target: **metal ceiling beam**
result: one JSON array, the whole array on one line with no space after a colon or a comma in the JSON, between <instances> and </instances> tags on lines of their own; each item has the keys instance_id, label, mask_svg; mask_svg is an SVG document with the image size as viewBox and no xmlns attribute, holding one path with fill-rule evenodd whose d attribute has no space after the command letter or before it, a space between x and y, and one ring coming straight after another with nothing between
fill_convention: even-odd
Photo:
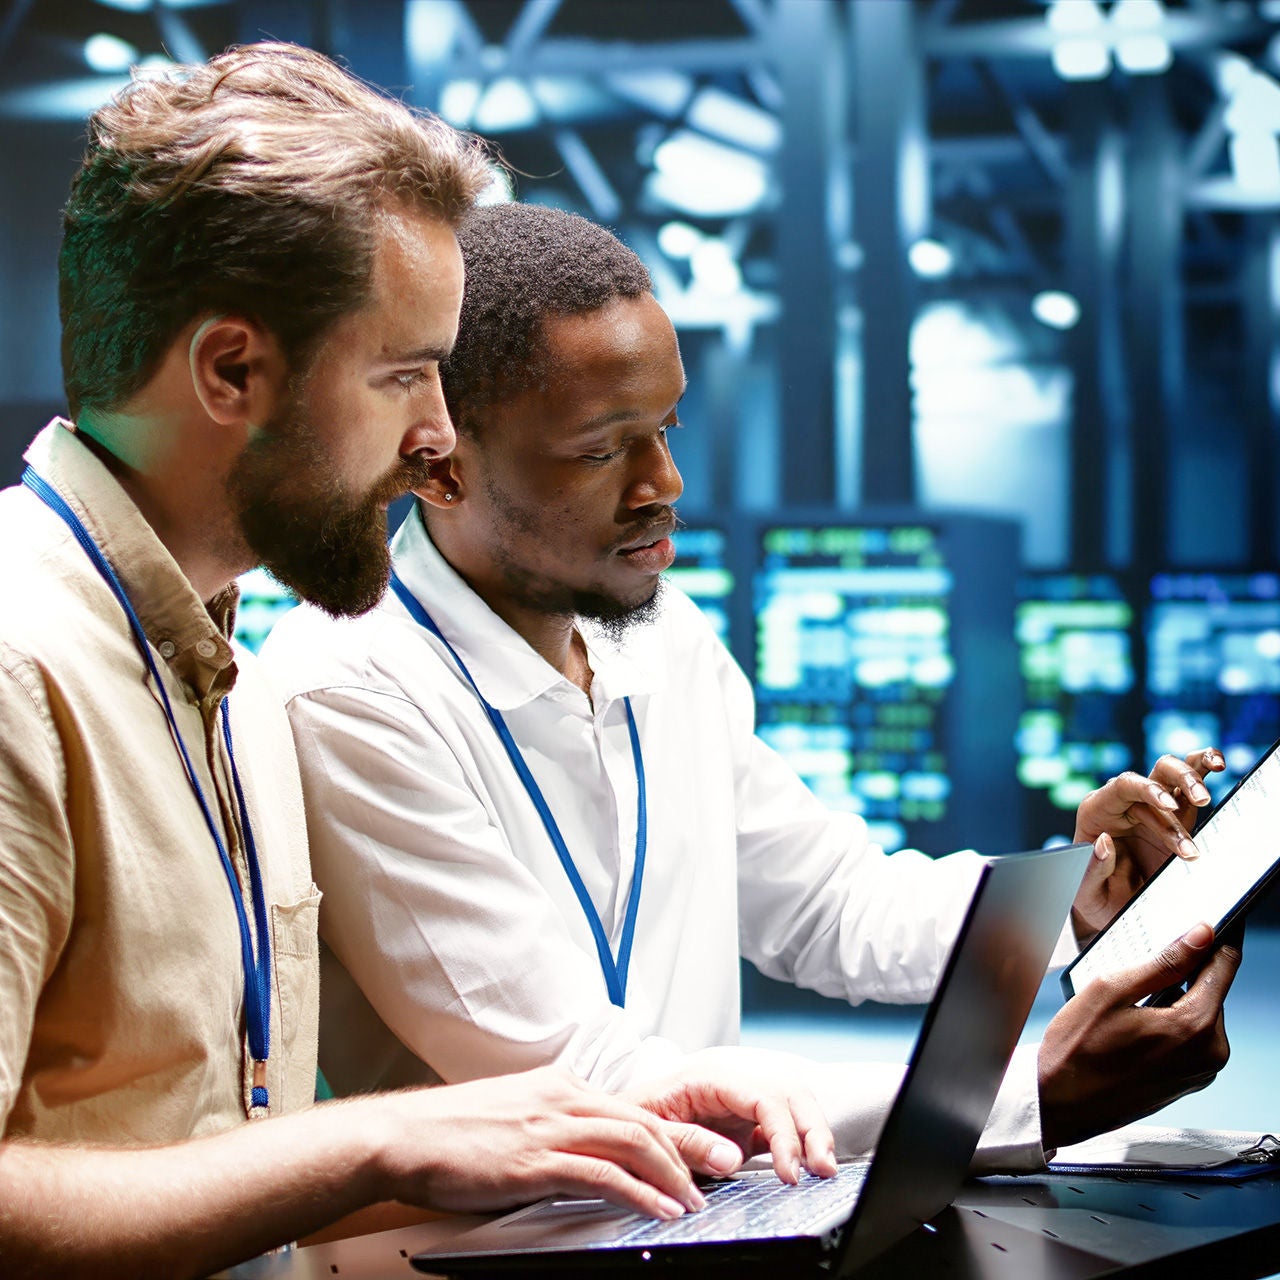
<instances>
[{"instance_id":1,"label":"metal ceiling beam","mask_svg":"<svg viewBox=\"0 0 1280 1280\"><path fill-rule=\"evenodd\" d=\"M1061 186L1069 175L1069 170L1061 145L1021 94L1016 90L990 61L983 59L977 65L980 77L1008 109L1016 129L1031 156L1047 178Z\"/></svg>"},{"instance_id":2,"label":"metal ceiling beam","mask_svg":"<svg viewBox=\"0 0 1280 1280\"><path fill-rule=\"evenodd\" d=\"M778 0L776 34L771 42L783 91L783 142L775 161L781 202L775 227L782 340L779 344L781 499L788 504L830 504L836 496L835 397L836 272L829 216L832 170L843 151L840 113L841 45L837 7L829 0Z\"/></svg>"},{"instance_id":3,"label":"metal ceiling beam","mask_svg":"<svg viewBox=\"0 0 1280 1280\"><path fill-rule=\"evenodd\" d=\"M755 36L765 36L770 31L773 18L762 0L727 0L745 25Z\"/></svg>"},{"instance_id":4,"label":"metal ceiling beam","mask_svg":"<svg viewBox=\"0 0 1280 1280\"><path fill-rule=\"evenodd\" d=\"M1276 467L1280 449L1280 230L1274 218L1250 220L1240 282L1244 305L1245 359L1243 363L1244 443L1248 479L1246 530L1249 563L1259 566L1275 564L1280 545L1277 516L1280 507L1280 467Z\"/></svg>"},{"instance_id":5,"label":"metal ceiling beam","mask_svg":"<svg viewBox=\"0 0 1280 1280\"><path fill-rule=\"evenodd\" d=\"M1065 189L1066 286L1081 304L1080 320L1067 336L1067 349L1074 380L1070 439L1070 563L1091 570L1102 569L1109 561L1115 540L1118 491L1112 462L1128 449L1128 422L1117 277L1124 218L1124 191L1120 138L1111 116L1111 102L1106 83L1082 82L1069 85L1071 126L1069 158L1073 174Z\"/></svg>"},{"instance_id":6,"label":"metal ceiling beam","mask_svg":"<svg viewBox=\"0 0 1280 1280\"><path fill-rule=\"evenodd\" d=\"M1225 120L1231 104L1227 99L1220 99L1211 110L1207 118L1193 138L1187 151L1185 170L1189 180L1199 179L1208 173L1226 144L1228 136Z\"/></svg>"},{"instance_id":7,"label":"metal ceiling beam","mask_svg":"<svg viewBox=\"0 0 1280 1280\"><path fill-rule=\"evenodd\" d=\"M622 211L622 201L592 152L578 132L567 127L554 130L554 141L567 169L587 201L596 220L608 224L615 223Z\"/></svg>"},{"instance_id":8,"label":"metal ceiling beam","mask_svg":"<svg viewBox=\"0 0 1280 1280\"><path fill-rule=\"evenodd\" d=\"M635 72L647 70L673 71L696 75L731 71L744 73L759 68L768 68L776 61L776 52L765 41L748 38L651 43L605 42L567 38L552 38L539 41L533 49L510 58L501 46L489 46L477 57L459 56L449 59L448 70L451 79L488 79L501 74L522 77L566 75L586 75L596 77L613 72Z\"/></svg>"},{"instance_id":9,"label":"metal ceiling beam","mask_svg":"<svg viewBox=\"0 0 1280 1280\"><path fill-rule=\"evenodd\" d=\"M178 63L193 64L205 61L209 53L184 17L173 9L163 4L152 5L152 12L165 51Z\"/></svg>"},{"instance_id":10,"label":"metal ceiling beam","mask_svg":"<svg viewBox=\"0 0 1280 1280\"><path fill-rule=\"evenodd\" d=\"M917 50L913 6L875 3L852 6L854 96L857 136L854 191L855 237L863 253L856 284L865 321L862 331L862 500L869 503L912 504L916 497L913 418L910 381L909 338L917 301L916 282L906 260L911 243L930 232L931 206L923 65Z\"/></svg>"},{"instance_id":11,"label":"metal ceiling beam","mask_svg":"<svg viewBox=\"0 0 1280 1280\"><path fill-rule=\"evenodd\" d=\"M562 0L527 0L503 43L509 56L517 57L523 55L541 40L560 7Z\"/></svg>"},{"instance_id":12,"label":"metal ceiling beam","mask_svg":"<svg viewBox=\"0 0 1280 1280\"><path fill-rule=\"evenodd\" d=\"M1179 136L1170 105L1168 81L1163 77L1147 77L1130 87L1126 182L1128 285L1125 315L1125 345L1130 413L1133 562L1142 572L1151 572L1170 562L1174 549L1170 542L1170 512L1173 508L1170 459L1177 449L1186 397L1184 319L1181 260L1183 182L1179 154Z\"/></svg>"}]
</instances>

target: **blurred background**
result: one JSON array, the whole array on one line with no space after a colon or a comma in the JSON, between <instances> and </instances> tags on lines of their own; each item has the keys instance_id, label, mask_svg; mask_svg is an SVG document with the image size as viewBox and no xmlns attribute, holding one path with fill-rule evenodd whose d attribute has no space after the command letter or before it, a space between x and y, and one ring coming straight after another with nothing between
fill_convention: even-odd
<instances>
[{"instance_id":1,"label":"blurred background","mask_svg":"<svg viewBox=\"0 0 1280 1280\"><path fill-rule=\"evenodd\" d=\"M359 75L494 141L510 169L489 195L558 204L612 226L645 260L679 334L690 383L674 448L686 482L676 579L706 609L756 685L762 733L830 804L863 813L886 848L1017 850L1069 833L1079 798L1113 773L1204 744L1225 749L1228 786L1280 733L1280 2L1272 0L188 0L8 0L0 9L0 217L0 482L16 480L25 443L61 405L55 275L60 208L79 156L84 118L138 67L159 69L264 36L298 41L344 59ZM819 1012L752 977L746 995L762 1037L785 1008L784 1041L795 1046L795 1011ZM268 578L250 576L240 628L255 644L287 601ZM1253 957L1256 993L1238 997L1251 1045L1264 1030L1266 968ZM1193 1113L1193 1118L1266 1127L1262 1074L1255 1113ZM887 1013L893 1057L911 1029Z\"/></svg>"}]
</instances>

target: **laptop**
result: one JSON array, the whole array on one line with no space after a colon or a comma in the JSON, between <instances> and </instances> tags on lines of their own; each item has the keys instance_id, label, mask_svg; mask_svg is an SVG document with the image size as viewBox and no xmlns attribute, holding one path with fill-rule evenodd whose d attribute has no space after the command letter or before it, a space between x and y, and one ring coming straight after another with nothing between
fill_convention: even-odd
<instances>
[{"instance_id":1,"label":"laptop","mask_svg":"<svg viewBox=\"0 0 1280 1280\"><path fill-rule=\"evenodd\" d=\"M703 1188L708 1208L670 1222L658 1222L597 1200L547 1199L499 1218L411 1258L421 1271L447 1275L611 1272L724 1264L810 1267L816 1264L833 1276L848 1275L948 1207L959 1190L1090 856L1091 845L1079 844L987 860L871 1161L845 1164L834 1180L804 1174L797 1188L780 1183L770 1169L745 1172Z\"/></svg>"}]
</instances>

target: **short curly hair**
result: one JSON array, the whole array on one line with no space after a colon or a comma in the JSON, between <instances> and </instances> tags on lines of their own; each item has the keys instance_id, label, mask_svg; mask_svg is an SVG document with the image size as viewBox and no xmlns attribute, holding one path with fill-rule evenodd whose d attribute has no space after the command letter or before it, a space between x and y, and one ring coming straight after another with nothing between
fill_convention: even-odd
<instances>
[{"instance_id":1,"label":"short curly hair","mask_svg":"<svg viewBox=\"0 0 1280 1280\"><path fill-rule=\"evenodd\" d=\"M296 370L335 319L362 304L369 288L377 213L388 202L402 202L456 225L493 176L483 143L376 91L319 53L295 45L264 43L233 48L203 64L180 67L161 77L139 77L88 120L88 147L65 210L59 277L64 382L70 410L116 408L145 385L183 325L204 313L247 312L273 332Z\"/></svg>"},{"instance_id":2,"label":"short curly hair","mask_svg":"<svg viewBox=\"0 0 1280 1280\"><path fill-rule=\"evenodd\" d=\"M651 276L639 257L608 230L577 215L534 204L506 203L474 209L457 230L465 268L465 289L456 344L440 370L445 397L456 430L475 438L487 407L543 383L548 371L541 327L545 316L577 314L597 310L616 297L635 297L652 291Z\"/></svg>"}]
</instances>

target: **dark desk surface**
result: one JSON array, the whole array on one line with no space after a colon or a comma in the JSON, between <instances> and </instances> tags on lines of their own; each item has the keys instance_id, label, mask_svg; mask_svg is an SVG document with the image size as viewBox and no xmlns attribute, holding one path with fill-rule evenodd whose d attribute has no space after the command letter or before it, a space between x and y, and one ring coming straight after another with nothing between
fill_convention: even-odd
<instances>
[{"instance_id":1,"label":"dark desk surface","mask_svg":"<svg viewBox=\"0 0 1280 1280\"><path fill-rule=\"evenodd\" d=\"M1195 1276L1197 1280L1255 1280L1280 1272L1280 1177L1279 1173L1234 1183L1195 1183L1051 1175L990 1179L968 1184L954 1205L931 1224L902 1242L859 1275L868 1280L898 1280L937 1276L959 1280L1086 1280L1107 1275L1172 1280ZM479 1220L449 1219L308 1248L248 1263L224 1274L230 1280L404 1280L416 1274L407 1262L414 1252Z\"/></svg>"}]
</instances>

